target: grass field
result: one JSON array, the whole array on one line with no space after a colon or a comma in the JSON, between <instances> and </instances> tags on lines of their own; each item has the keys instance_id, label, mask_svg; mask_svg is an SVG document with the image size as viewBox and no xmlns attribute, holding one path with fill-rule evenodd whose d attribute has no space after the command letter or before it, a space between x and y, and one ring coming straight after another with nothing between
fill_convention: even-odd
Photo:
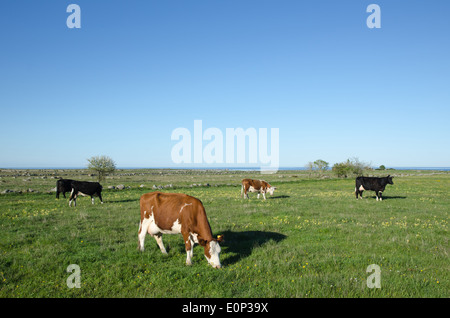
<instances>
[{"instance_id":1,"label":"grass field","mask_svg":"<svg viewBox=\"0 0 450 318\"><path fill-rule=\"evenodd\" d=\"M308 175L305 171L281 171L276 174L262 176L257 172L203 170L120 170L103 182L103 204L91 204L90 198L78 198L76 207L69 208L67 198L56 199L51 189L55 187L57 177L96 181L84 170L1 170L0 192L8 189L17 191L0 195L0 297L284 297L449 297L449 254L448 237L450 173L427 171L390 171L395 183L386 188L383 202L376 202L374 192L364 192L364 200L356 200L354 194L354 179L336 179L330 175L320 178ZM137 251L137 233L140 214L139 199L142 194L153 191L153 186L167 186L159 191L187 193L203 201L214 235L223 234L225 238L221 255L222 269L214 269L207 264L202 248L196 244L192 266L185 266L186 255L181 235L163 235L168 255L162 255L154 240L147 236L145 252ZM250 194L250 200L240 199L240 180L245 177L263 178L279 189L265 201L256 199L256 194ZM370 274L365 271L372 263L381 267L381 288L368 288L366 281ZM81 270L81 288L68 288L66 281L71 274L66 271L69 264L77 264ZM124 190L106 188L123 184ZM375 171L371 174L384 175L388 173Z\"/></svg>"}]
</instances>

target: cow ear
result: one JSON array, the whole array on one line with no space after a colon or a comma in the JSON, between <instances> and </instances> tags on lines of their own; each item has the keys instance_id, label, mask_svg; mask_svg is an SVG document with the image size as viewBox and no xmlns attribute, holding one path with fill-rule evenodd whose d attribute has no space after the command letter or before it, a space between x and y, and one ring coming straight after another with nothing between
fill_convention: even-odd
<instances>
[{"instance_id":1,"label":"cow ear","mask_svg":"<svg viewBox=\"0 0 450 318\"><path fill-rule=\"evenodd\" d=\"M217 240L218 243L220 243L224 241L224 236L222 235L218 235L216 240Z\"/></svg>"}]
</instances>

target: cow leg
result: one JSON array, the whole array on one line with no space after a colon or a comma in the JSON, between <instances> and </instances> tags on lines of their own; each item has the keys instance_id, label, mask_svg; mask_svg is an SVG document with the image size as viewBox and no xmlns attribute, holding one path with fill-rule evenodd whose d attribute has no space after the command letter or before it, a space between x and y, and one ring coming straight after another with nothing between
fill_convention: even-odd
<instances>
[{"instance_id":1,"label":"cow leg","mask_svg":"<svg viewBox=\"0 0 450 318\"><path fill-rule=\"evenodd\" d=\"M258 200L260 196L260 193L258 191L257 198Z\"/></svg>"},{"instance_id":2,"label":"cow leg","mask_svg":"<svg viewBox=\"0 0 450 318\"><path fill-rule=\"evenodd\" d=\"M93 205L94 203L94 198L95 197L91 196L91 201Z\"/></svg>"},{"instance_id":3,"label":"cow leg","mask_svg":"<svg viewBox=\"0 0 450 318\"><path fill-rule=\"evenodd\" d=\"M183 237L185 243L186 255L187 253L186 260L186 265L192 265L192 261L193 253L194 243L191 238L189 234L190 233L185 233L184 232Z\"/></svg>"},{"instance_id":4,"label":"cow leg","mask_svg":"<svg viewBox=\"0 0 450 318\"><path fill-rule=\"evenodd\" d=\"M69 200L69 207L71 207L72 201L74 201L74 205L76 208L76 198L77 196L75 192L74 193L74 189L72 189L71 194Z\"/></svg>"},{"instance_id":5,"label":"cow leg","mask_svg":"<svg viewBox=\"0 0 450 318\"><path fill-rule=\"evenodd\" d=\"M266 199L265 192L262 192L263 198L265 201Z\"/></svg>"},{"instance_id":6,"label":"cow leg","mask_svg":"<svg viewBox=\"0 0 450 318\"><path fill-rule=\"evenodd\" d=\"M76 207L76 203L77 195L75 195L74 194L73 199L69 201L69 207L71 207L72 200L73 200L74 204L74 207Z\"/></svg>"},{"instance_id":7,"label":"cow leg","mask_svg":"<svg viewBox=\"0 0 450 318\"><path fill-rule=\"evenodd\" d=\"M69 207L71 207L71 205L73 198L73 189L72 189L69 199Z\"/></svg>"},{"instance_id":8,"label":"cow leg","mask_svg":"<svg viewBox=\"0 0 450 318\"><path fill-rule=\"evenodd\" d=\"M101 193L98 193L98 196L100 200L101 204L103 204L103 202L102 198Z\"/></svg>"},{"instance_id":9,"label":"cow leg","mask_svg":"<svg viewBox=\"0 0 450 318\"><path fill-rule=\"evenodd\" d=\"M162 239L162 234L155 234L157 235L152 235L155 239L160 249L163 254L167 254L167 252L164 246Z\"/></svg>"},{"instance_id":10,"label":"cow leg","mask_svg":"<svg viewBox=\"0 0 450 318\"><path fill-rule=\"evenodd\" d=\"M382 191L379 191L379 198L381 202L382 200Z\"/></svg>"},{"instance_id":11,"label":"cow leg","mask_svg":"<svg viewBox=\"0 0 450 318\"><path fill-rule=\"evenodd\" d=\"M148 231L150 225L150 221L148 218L144 218L141 222L138 234L138 248L140 251L144 251L144 247L145 237Z\"/></svg>"}]
</instances>

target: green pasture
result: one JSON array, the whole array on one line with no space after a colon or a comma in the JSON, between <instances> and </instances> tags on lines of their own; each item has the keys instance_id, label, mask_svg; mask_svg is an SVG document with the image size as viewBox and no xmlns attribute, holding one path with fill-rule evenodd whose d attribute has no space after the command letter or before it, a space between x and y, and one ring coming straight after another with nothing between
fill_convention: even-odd
<instances>
[{"instance_id":1,"label":"green pasture","mask_svg":"<svg viewBox=\"0 0 450 318\"><path fill-rule=\"evenodd\" d=\"M78 198L76 207L69 208L67 198L56 199L53 190L57 177L94 181L84 170L1 170L0 193L9 188L16 192L0 194L0 297L256 297L450 297L448 237L450 172L390 171L394 178L394 185L388 185L382 202L376 202L374 192L364 192L364 200L355 200L353 179L336 179L332 175L310 176L304 171L284 171L271 175L262 175L257 172L174 170L121 170L103 182L103 206L96 200L92 206L90 198ZM144 253L137 250L137 236L140 213L139 198L144 193L154 191L153 186L163 186L162 192L181 192L197 197L203 202L214 235L224 234L221 257L222 269L214 269L208 265L201 246L194 247L193 266L185 266L186 255L181 235L164 235L163 240L169 255L163 255L152 238L147 236ZM263 178L279 189L265 201L250 193L250 200L240 199L240 180L245 177ZM373 263L381 268L381 288L368 288L366 268ZM81 269L81 288L69 288L66 282L70 275L66 267L76 263ZM123 184L124 190L106 188ZM372 172L380 175L386 172Z\"/></svg>"}]
</instances>

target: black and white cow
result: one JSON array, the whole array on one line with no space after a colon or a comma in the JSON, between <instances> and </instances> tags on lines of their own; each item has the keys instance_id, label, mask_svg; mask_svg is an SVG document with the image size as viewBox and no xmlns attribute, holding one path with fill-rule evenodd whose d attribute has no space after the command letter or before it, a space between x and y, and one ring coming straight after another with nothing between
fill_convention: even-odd
<instances>
[{"instance_id":1,"label":"black and white cow","mask_svg":"<svg viewBox=\"0 0 450 318\"><path fill-rule=\"evenodd\" d=\"M393 185L392 177L389 175L386 177L357 177L355 181L355 189L356 199L358 199L358 193L362 200L362 194L364 190L370 190L375 191L377 201L382 199L382 193L385 189L386 185L389 184Z\"/></svg>"},{"instance_id":2,"label":"black and white cow","mask_svg":"<svg viewBox=\"0 0 450 318\"><path fill-rule=\"evenodd\" d=\"M67 192L71 192L72 188L71 183L75 180L67 179L59 179L57 182L56 187L57 191L56 192L56 198L59 199L60 192L61 193L62 193L64 197L65 198L66 198L65 193Z\"/></svg>"},{"instance_id":3,"label":"black and white cow","mask_svg":"<svg viewBox=\"0 0 450 318\"><path fill-rule=\"evenodd\" d=\"M74 206L76 206L76 199L78 195L86 196L90 196L92 201L92 204L94 204L94 196L98 196L102 204L103 204L101 193L102 189L102 186L98 182L76 181L72 181L71 184L72 189L69 204L69 208L71 205L72 201L74 201Z\"/></svg>"}]
</instances>

